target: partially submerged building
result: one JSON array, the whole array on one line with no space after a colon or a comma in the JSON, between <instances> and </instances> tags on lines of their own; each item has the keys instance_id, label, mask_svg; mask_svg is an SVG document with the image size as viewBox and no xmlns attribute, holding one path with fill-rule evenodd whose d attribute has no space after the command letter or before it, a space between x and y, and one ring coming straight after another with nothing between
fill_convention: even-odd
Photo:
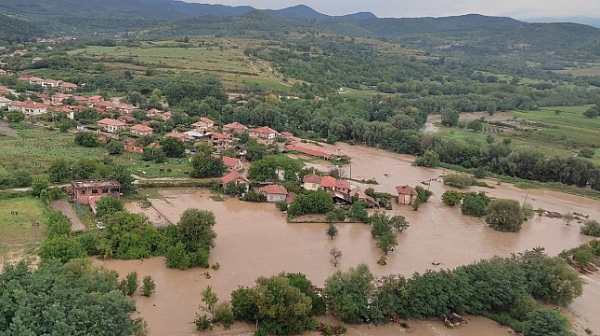
<instances>
[{"instance_id":1,"label":"partially submerged building","mask_svg":"<svg viewBox=\"0 0 600 336\"><path fill-rule=\"evenodd\" d=\"M72 198L73 202L83 205L90 205L90 199L94 197L113 197L119 200L121 187L120 183L114 179L87 179L85 180L75 180L71 181L71 185L68 191Z\"/></svg>"}]
</instances>

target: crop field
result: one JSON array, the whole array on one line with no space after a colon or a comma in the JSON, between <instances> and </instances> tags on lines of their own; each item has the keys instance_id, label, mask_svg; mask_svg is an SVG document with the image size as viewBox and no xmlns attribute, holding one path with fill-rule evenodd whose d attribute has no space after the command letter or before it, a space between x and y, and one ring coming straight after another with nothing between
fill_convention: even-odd
<instances>
[{"instance_id":1,"label":"crop field","mask_svg":"<svg viewBox=\"0 0 600 336\"><path fill-rule=\"evenodd\" d=\"M0 200L0 259L4 259L8 253L23 250L29 250L35 247L44 239L45 235L44 204L39 200L28 196L19 198ZM39 226L34 224L39 223Z\"/></svg>"},{"instance_id":2,"label":"crop field","mask_svg":"<svg viewBox=\"0 0 600 336\"><path fill-rule=\"evenodd\" d=\"M185 171L191 171L191 165L187 159L169 159L167 163L157 164L153 162L145 162L141 160L141 154L125 153L115 156L108 156L105 147L87 148L79 146L73 141L73 134L30 127L18 130L19 137L0 136L0 172L9 172L18 168L23 168L35 175L43 174L53 159L63 157L73 160L86 159L96 159L106 157L110 157L115 163L129 166L132 173L142 177L152 178L157 177L186 177Z\"/></svg>"},{"instance_id":3,"label":"crop field","mask_svg":"<svg viewBox=\"0 0 600 336\"><path fill-rule=\"evenodd\" d=\"M600 64L598 63L592 63L588 65L590 66L575 68L570 68L563 70L559 70L555 72L566 74L570 74L576 76L599 76L600 74Z\"/></svg>"},{"instance_id":4,"label":"crop field","mask_svg":"<svg viewBox=\"0 0 600 336\"><path fill-rule=\"evenodd\" d=\"M271 89L275 89L285 92L292 84L283 82L283 76L275 72L266 62L244 55L244 50L249 47L256 47L265 41L234 39L206 38L193 38L188 45L172 41L144 42L140 46L132 47L119 46L115 47L92 46L72 51L71 54L89 58L105 64L110 68L116 68L143 71L148 67L162 71L171 71L175 73L190 73L202 75L215 75L220 77L226 86L231 87L248 83L256 83ZM124 60L132 60L136 63L130 62Z\"/></svg>"},{"instance_id":5,"label":"crop field","mask_svg":"<svg viewBox=\"0 0 600 336\"><path fill-rule=\"evenodd\" d=\"M600 150L596 147L600 147L600 118L591 119L582 115L591 106L552 107L547 107L534 111L516 111L510 112L513 116L511 124L516 125L519 129L492 134L498 139L511 138L513 149L523 149L540 151L549 156L565 156L576 155L580 149L588 147L596 148L596 154L592 159L595 163L600 163ZM473 140L484 142L489 134L483 132L477 133L464 129L440 127L440 134L445 138ZM484 124L484 127L494 125ZM559 115L554 112L560 110Z\"/></svg>"}]
</instances>

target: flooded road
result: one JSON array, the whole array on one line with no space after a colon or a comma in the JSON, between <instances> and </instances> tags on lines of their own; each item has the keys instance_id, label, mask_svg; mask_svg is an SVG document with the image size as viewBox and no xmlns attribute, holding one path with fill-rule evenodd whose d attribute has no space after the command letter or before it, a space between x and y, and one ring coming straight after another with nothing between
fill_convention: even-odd
<instances>
[{"instance_id":1,"label":"flooded road","mask_svg":"<svg viewBox=\"0 0 600 336\"><path fill-rule=\"evenodd\" d=\"M446 187L440 182L432 181L430 187L435 196L416 213L407 206L396 206L390 215L400 214L406 217L410 224L408 230L398 236L399 246L388 257L386 267L375 263L382 255L371 236L369 226L362 224L338 224L339 236L333 241L325 234L326 224L288 224L283 213L279 212L272 203L246 203L234 199L218 202L211 200L209 191L200 189L159 189L162 199L152 199L153 210L175 224L185 209L194 207L214 211L216 218L216 247L211 253L210 263L219 262L222 268L217 271L208 270L212 277L209 281L204 275L205 269L197 268L185 271L166 269L163 258L129 261L109 260L104 263L124 276L131 271L137 271L140 277L151 275L157 283L157 293L151 298L136 297L139 312L148 322L151 335L185 335L193 333L193 320L200 301L200 292L210 284L222 300L228 300L231 292L239 286L252 286L257 277L274 275L283 271L304 273L318 286L323 286L324 280L336 270L329 261L329 251L335 246L343 252L339 268L346 269L365 261L377 277L394 273L407 276L430 269L452 268L497 255L503 256L540 246L545 247L549 254L554 255L565 249L580 245L589 239L579 234L579 224L565 225L561 220L537 216L525 224L520 233L502 233L487 227L483 219L463 216L458 208L444 206L440 198ZM418 185L422 181L437 178L447 172L440 169L428 169L411 166L412 158L370 148L343 145L319 147L328 151L340 149L352 158L352 179L376 179L380 184L372 186L375 190L394 193L396 185ZM491 197L510 198L523 202L526 197L534 207L562 213L572 211L589 214L591 218L600 218L600 202L545 190L521 190L509 185L495 185L495 189L471 188L487 192ZM449 330L437 322L413 322L417 326L414 335L506 335L507 330L486 319L473 318L472 323L458 330ZM376 328L372 326L355 326L349 334L385 336L398 333L399 326ZM587 313L586 303L580 298L574 305L574 311L581 316ZM147 212L140 207L128 206L129 211ZM343 168L345 176L349 176L350 166ZM317 163L322 170L327 170L325 164ZM442 263L433 267L432 262Z\"/></svg>"}]
</instances>

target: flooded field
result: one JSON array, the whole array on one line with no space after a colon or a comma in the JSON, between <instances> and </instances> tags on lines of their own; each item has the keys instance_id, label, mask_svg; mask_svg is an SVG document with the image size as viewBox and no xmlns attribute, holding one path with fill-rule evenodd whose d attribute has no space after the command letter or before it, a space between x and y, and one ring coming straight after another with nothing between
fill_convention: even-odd
<instances>
[{"instance_id":1,"label":"flooded field","mask_svg":"<svg viewBox=\"0 0 600 336\"><path fill-rule=\"evenodd\" d=\"M170 189L158 190L163 198L151 200L153 207L149 209L128 205L129 211L147 213L151 219L158 214L175 224L185 209L194 207L214 211L217 220L216 231L218 235L215 248L211 254L211 263L219 262L222 268L215 272L210 269L211 279L206 279L204 269L198 268L184 271L166 269L162 258L139 261L108 260L105 264L123 275L135 270L142 277L150 274L157 282L157 293L151 298L136 297L139 312L148 322L151 335L182 335L193 334L193 321L200 299L200 292L210 284L222 300L228 300L230 292L239 286L251 286L257 277L274 275L282 271L305 273L318 287L336 270L329 261L329 251L335 246L343 252L340 267L346 269L365 261L377 276L395 273L407 276L430 269L451 268L496 255L508 256L512 253L542 246L552 255L585 242L588 238L579 234L579 224L567 226L559 219L536 217L523 225L521 233L501 233L487 227L482 219L463 216L458 208L451 208L442 204L440 197L445 188L441 182L432 181L430 187L434 194L430 202L414 212L407 206L396 206L390 214L402 214L409 221L410 227L398 237L399 246L387 258L388 265L382 267L376 263L381 254L370 234L369 226L362 224L339 224L339 237L332 241L325 233L326 224L288 224L283 213L279 212L272 203L247 203L232 199L221 202L211 201L209 191L200 189ZM417 185L422 181L435 179L444 174L445 170L411 167L412 158L365 147L342 145L319 147L332 152L339 148L352 158L352 179L376 179L380 184L372 186L377 190L393 193L397 185ZM589 214L591 218L600 218L600 202L545 190L521 190L509 185L496 185L495 189L485 188L471 188L488 192L491 197L510 198L523 202L526 198L534 207L562 213L572 211ZM414 322L413 335L506 335L508 330L487 319L473 318L470 324L458 330L449 330L437 322ZM378 328L371 326L354 326L349 335L391 335L406 331L397 326ZM595 320L587 307L597 301L588 302L586 296L573 303L576 321ZM343 167L344 176L350 176L350 166ZM311 163L326 171L326 163ZM227 334L240 334L253 332L241 330ZM600 331L598 327L590 324L586 327Z\"/></svg>"}]
</instances>

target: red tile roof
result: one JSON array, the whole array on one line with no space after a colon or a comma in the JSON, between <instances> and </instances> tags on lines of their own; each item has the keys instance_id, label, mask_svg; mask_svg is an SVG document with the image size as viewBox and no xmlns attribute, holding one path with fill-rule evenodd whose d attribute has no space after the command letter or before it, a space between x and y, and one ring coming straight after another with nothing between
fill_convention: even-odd
<instances>
[{"instance_id":1,"label":"red tile roof","mask_svg":"<svg viewBox=\"0 0 600 336\"><path fill-rule=\"evenodd\" d=\"M410 195L417 196L418 194L415 189L407 185L405 186L397 186L396 189L398 193L398 194L405 195Z\"/></svg>"},{"instance_id":2,"label":"red tile roof","mask_svg":"<svg viewBox=\"0 0 600 336\"><path fill-rule=\"evenodd\" d=\"M243 176L238 173L234 171L231 172L223 177L222 176L222 181L225 185L226 184L233 181L237 179L241 179L242 180L246 183L249 183L249 180Z\"/></svg>"},{"instance_id":3,"label":"red tile roof","mask_svg":"<svg viewBox=\"0 0 600 336\"><path fill-rule=\"evenodd\" d=\"M76 84L68 82L63 82L59 84L60 87L65 88L77 88L78 86Z\"/></svg>"},{"instance_id":4,"label":"red tile roof","mask_svg":"<svg viewBox=\"0 0 600 336\"><path fill-rule=\"evenodd\" d=\"M336 189L347 189L349 190L351 186L350 183L350 182L343 180L338 180L340 179L336 180Z\"/></svg>"},{"instance_id":5,"label":"red tile roof","mask_svg":"<svg viewBox=\"0 0 600 336\"><path fill-rule=\"evenodd\" d=\"M271 194L282 194L287 195L288 193L285 187L281 185L275 184L271 184L273 185L268 185L260 188L259 191L264 193Z\"/></svg>"},{"instance_id":6,"label":"red tile roof","mask_svg":"<svg viewBox=\"0 0 600 336\"><path fill-rule=\"evenodd\" d=\"M303 182L306 183L320 184L321 182L321 176L314 174L308 174L310 175L305 175L303 179Z\"/></svg>"},{"instance_id":7,"label":"red tile roof","mask_svg":"<svg viewBox=\"0 0 600 336\"><path fill-rule=\"evenodd\" d=\"M100 95L96 95L89 97L89 100L101 100L104 98Z\"/></svg>"},{"instance_id":8,"label":"red tile roof","mask_svg":"<svg viewBox=\"0 0 600 336\"><path fill-rule=\"evenodd\" d=\"M126 126L126 124L120 121L112 119L106 118L99 121L98 120L98 124L101 124L115 126L119 127Z\"/></svg>"},{"instance_id":9,"label":"red tile roof","mask_svg":"<svg viewBox=\"0 0 600 336\"><path fill-rule=\"evenodd\" d=\"M243 125L238 122L234 122L226 125L224 125L224 128L229 128L235 130L240 130L242 131L246 129L246 126Z\"/></svg>"},{"instance_id":10,"label":"red tile roof","mask_svg":"<svg viewBox=\"0 0 600 336\"><path fill-rule=\"evenodd\" d=\"M238 158L224 157L226 156L222 157L222 162L223 160L224 165L230 168L235 168L241 162Z\"/></svg>"},{"instance_id":11,"label":"red tile roof","mask_svg":"<svg viewBox=\"0 0 600 336\"><path fill-rule=\"evenodd\" d=\"M138 124L138 125L133 126L129 129L132 131L145 132L149 132L153 131L153 129L147 126L142 125Z\"/></svg>"},{"instance_id":12,"label":"red tile roof","mask_svg":"<svg viewBox=\"0 0 600 336\"><path fill-rule=\"evenodd\" d=\"M265 126L258 128L252 131L256 133L267 134L273 134L277 133L276 131L268 127Z\"/></svg>"},{"instance_id":13,"label":"red tile roof","mask_svg":"<svg viewBox=\"0 0 600 336\"><path fill-rule=\"evenodd\" d=\"M214 138L223 139L227 139L231 138L229 136L222 133L217 132L213 132L212 134L211 132L211 136Z\"/></svg>"},{"instance_id":14,"label":"red tile roof","mask_svg":"<svg viewBox=\"0 0 600 336\"><path fill-rule=\"evenodd\" d=\"M325 188L332 187L336 187L336 179L333 177L329 176L325 176L321 178L321 184L320 182L321 187Z\"/></svg>"},{"instance_id":15,"label":"red tile roof","mask_svg":"<svg viewBox=\"0 0 600 336\"><path fill-rule=\"evenodd\" d=\"M38 103L33 101L26 101L22 102L18 101L15 101L11 104L14 106L26 108L32 108L37 109L44 108L48 108L48 106L42 103Z\"/></svg>"},{"instance_id":16,"label":"red tile roof","mask_svg":"<svg viewBox=\"0 0 600 336\"><path fill-rule=\"evenodd\" d=\"M315 157L320 157L328 160L332 155L332 154L327 153L316 150L311 149L302 147L297 145L293 143L290 144L285 147L289 151L295 151L308 155Z\"/></svg>"},{"instance_id":17,"label":"red tile roof","mask_svg":"<svg viewBox=\"0 0 600 336\"><path fill-rule=\"evenodd\" d=\"M294 135L290 132L282 132L281 134L286 138L293 138Z\"/></svg>"},{"instance_id":18,"label":"red tile roof","mask_svg":"<svg viewBox=\"0 0 600 336\"><path fill-rule=\"evenodd\" d=\"M162 148L162 146L158 143L154 142L152 143L151 143L147 146L150 148Z\"/></svg>"},{"instance_id":19,"label":"red tile roof","mask_svg":"<svg viewBox=\"0 0 600 336\"><path fill-rule=\"evenodd\" d=\"M205 123L208 124L214 124L214 121L208 118L204 117L200 119L200 121Z\"/></svg>"}]
</instances>

